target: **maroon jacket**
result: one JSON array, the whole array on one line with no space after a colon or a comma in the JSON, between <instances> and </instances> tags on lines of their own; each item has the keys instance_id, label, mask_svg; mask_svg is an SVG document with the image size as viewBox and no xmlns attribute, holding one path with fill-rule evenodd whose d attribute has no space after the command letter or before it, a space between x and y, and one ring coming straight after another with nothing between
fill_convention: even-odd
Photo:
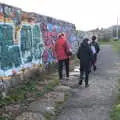
<instances>
[{"instance_id":1,"label":"maroon jacket","mask_svg":"<svg viewBox=\"0 0 120 120\"><path fill-rule=\"evenodd\" d=\"M67 45L67 40L64 38L59 38L56 42L55 47L55 51L57 59L60 60L68 59L70 57L66 54L66 50L70 49L69 48L68 43Z\"/></svg>"}]
</instances>

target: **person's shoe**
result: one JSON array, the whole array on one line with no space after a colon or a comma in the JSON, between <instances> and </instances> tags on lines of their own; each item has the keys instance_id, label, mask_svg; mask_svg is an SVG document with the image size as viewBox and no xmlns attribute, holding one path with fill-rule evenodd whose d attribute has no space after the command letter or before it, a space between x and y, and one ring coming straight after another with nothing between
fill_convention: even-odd
<instances>
[{"instance_id":1,"label":"person's shoe","mask_svg":"<svg viewBox=\"0 0 120 120\"><path fill-rule=\"evenodd\" d=\"M94 71L96 71L96 66L93 67Z\"/></svg>"},{"instance_id":2,"label":"person's shoe","mask_svg":"<svg viewBox=\"0 0 120 120\"><path fill-rule=\"evenodd\" d=\"M89 86L89 84L85 85L85 88L88 88Z\"/></svg>"},{"instance_id":3,"label":"person's shoe","mask_svg":"<svg viewBox=\"0 0 120 120\"><path fill-rule=\"evenodd\" d=\"M81 85L82 85L82 80L80 80L78 84Z\"/></svg>"}]
</instances>

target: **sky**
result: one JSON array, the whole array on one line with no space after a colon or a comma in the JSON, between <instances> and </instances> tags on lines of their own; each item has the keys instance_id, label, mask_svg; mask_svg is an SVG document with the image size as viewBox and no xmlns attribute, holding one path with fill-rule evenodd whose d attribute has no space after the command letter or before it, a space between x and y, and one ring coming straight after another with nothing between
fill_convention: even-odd
<instances>
[{"instance_id":1,"label":"sky","mask_svg":"<svg viewBox=\"0 0 120 120\"><path fill-rule=\"evenodd\" d=\"M106 28L110 26L118 24L117 23L117 16L118 18L118 23L120 23L120 0L0 0L1 3L5 3L9 5L14 5L12 6L18 7L25 11L30 12L35 12L40 14L49 16L58 19L70 22L76 25L77 30L82 30L86 31L87 30L91 30L97 28Z\"/></svg>"}]
</instances>

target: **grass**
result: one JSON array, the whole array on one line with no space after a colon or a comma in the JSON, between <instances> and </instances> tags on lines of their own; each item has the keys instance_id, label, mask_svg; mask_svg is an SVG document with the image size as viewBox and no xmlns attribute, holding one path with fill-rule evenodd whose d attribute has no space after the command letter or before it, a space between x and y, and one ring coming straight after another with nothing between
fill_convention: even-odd
<instances>
[{"instance_id":1,"label":"grass","mask_svg":"<svg viewBox=\"0 0 120 120\"><path fill-rule=\"evenodd\" d=\"M0 120L13 120L7 117L1 117L0 115Z\"/></svg>"},{"instance_id":2,"label":"grass","mask_svg":"<svg viewBox=\"0 0 120 120\"><path fill-rule=\"evenodd\" d=\"M113 109L111 116L111 120L120 120L120 104L118 104L114 106Z\"/></svg>"},{"instance_id":3,"label":"grass","mask_svg":"<svg viewBox=\"0 0 120 120\"><path fill-rule=\"evenodd\" d=\"M45 83L43 87L44 87L42 91L39 91L37 88L38 85L40 81L33 80L29 81L23 85L22 85L17 88L12 90L9 96L8 96L4 98L0 97L0 107L10 104L17 103L15 102L20 102L24 100L29 97L30 93L32 96L34 92L35 94L33 95L37 96L41 96L47 92L53 90L54 87L59 84L59 83L58 79L54 76L52 77L50 77L49 81L48 82L46 85ZM54 80L50 80L51 79L52 79ZM38 95L39 94L41 95Z\"/></svg>"},{"instance_id":4,"label":"grass","mask_svg":"<svg viewBox=\"0 0 120 120\"><path fill-rule=\"evenodd\" d=\"M20 106L21 111L23 112L27 109L26 106L27 106L32 102L38 98L43 96L44 94L48 93L48 92L53 90L55 86L57 86L59 84L58 77L58 73L55 72L54 74L50 73L52 74L46 74L44 75L44 80L43 80L37 79L39 78L27 80L24 84L20 85L17 87L11 90L10 89L10 93L9 96L8 96L4 98L0 97L0 110L3 110L5 106L8 106L12 104L14 105L19 104ZM0 114L0 120L12 120L12 119L15 113L11 113L14 114L11 116L10 117L9 112L4 111L1 113ZM71 61L72 63L71 67L73 70L73 66L72 65L77 63L79 61L75 59ZM50 115L46 115L46 117L50 120L52 120L54 117ZM3 114L5 113L7 116L7 117L5 116L4 118ZM37 89L40 87L42 87L42 89ZM44 81L45 80L47 80L47 83ZM51 116L51 119L48 118ZM31 98L33 99L28 99Z\"/></svg>"},{"instance_id":5,"label":"grass","mask_svg":"<svg viewBox=\"0 0 120 120\"><path fill-rule=\"evenodd\" d=\"M111 114L111 120L120 120L120 94L118 94L118 97L113 107ZM119 92L120 90L120 78L118 81L119 87Z\"/></svg>"},{"instance_id":6,"label":"grass","mask_svg":"<svg viewBox=\"0 0 120 120\"><path fill-rule=\"evenodd\" d=\"M114 105L112 111L111 116L111 120L120 120L120 95L119 93L117 100ZM120 40L116 41L112 40L110 43L115 51L119 54L117 55L120 55ZM120 80L118 80L119 88L120 90Z\"/></svg>"},{"instance_id":7,"label":"grass","mask_svg":"<svg viewBox=\"0 0 120 120\"><path fill-rule=\"evenodd\" d=\"M115 51L120 52L120 40L115 41L113 40L109 40L108 42L102 41L97 42L101 45L106 45L107 44L112 45Z\"/></svg>"},{"instance_id":8,"label":"grass","mask_svg":"<svg viewBox=\"0 0 120 120\"><path fill-rule=\"evenodd\" d=\"M120 53L120 40L115 41L113 40L109 40L108 42L102 41L97 42L101 45L107 45L105 44L109 45L112 45L114 51L116 51L119 55Z\"/></svg>"},{"instance_id":9,"label":"grass","mask_svg":"<svg viewBox=\"0 0 120 120\"><path fill-rule=\"evenodd\" d=\"M45 120L55 120L55 115L54 115L50 113L46 112L44 116L45 118Z\"/></svg>"},{"instance_id":10,"label":"grass","mask_svg":"<svg viewBox=\"0 0 120 120\"><path fill-rule=\"evenodd\" d=\"M116 41L111 41L110 44L112 45L114 50L118 53L120 53L120 40Z\"/></svg>"},{"instance_id":11,"label":"grass","mask_svg":"<svg viewBox=\"0 0 120 120\"><path fill-rule=\"evenodd\" d=\"M44 83L44 81L34 80L27 81L25 84L18 87L14 89L10 92L9 96L8 96L4 98L0 97L0 109L3 110L5 106L13 104L18 104L22 106L20 108L22 111L21 112L25 111L27 108L25 108L26 104L28 106L29 104L38 98L43 96L46 93L53 90L55 86L56 86L60 83L59 82L56 75L52 75L51 73L51 77L49 77L50 78L46 80L48 80L47 83ZM0 113L0 120L12 120L13 116L15 116L15 114L14 112L12 116L9 115L9 112L3 111L5 112ZM8 117L3 117L2 113L3 115L4 113L8 115ZM42 89L38 89L39 85L40 87L42 86ZM32 98L32 100L30 99L28 98ZM24 106L21 105L23 105L24 103ZM48 75L46 76L48 77ZM42 81L42 84L41 83Z\"/></svg>"},{"instance_id":12,"label":"grass","mask_svg":"<svg viewBox=\"0 0 120 120\"><path fill-rule=\"evenodd\" d=\"M111 115L111 120L120 120L120 95L119 95L115 104L113 107L113 109Z\"/></svg>"},{"instance_id":13,"label":"grass","mask_svg":"<svg viewBox=\"0 0 120 120\"><path fill-rule=\"evenodd\" d=\"M59 82L56 78L55 80L47 84L42 91L36 92L36 94L38 97L42 96L46 93L48 93L48 92L53 90L55 86L56 86L60 83Z\"/></svg>"},{"instance_id":14,"label":"grass","mask_svg":"<svg viewBox=\"0 0 120 120\"><path fill-rule=\"evenodd\" d=\"M98 41L99 44L102 45L110 44L110 41Z\"/></svg>"},{"instance_id":15,"label":"grass","mask_svg":"<svg viewBox=\"0 0 120 120\"><path fill-rule=\"evenodd\" d=\"M35 81L28 81L28 82L21 86L20 86L17 88L11 91L10 95L4 98L1 97L0 100L0 107L2 107L9 104L13 104L14 103L23 101L26 97L26 94L30 92L34 92L37 91L36 86L37 82Z\"/></svg>"}]
</instances>

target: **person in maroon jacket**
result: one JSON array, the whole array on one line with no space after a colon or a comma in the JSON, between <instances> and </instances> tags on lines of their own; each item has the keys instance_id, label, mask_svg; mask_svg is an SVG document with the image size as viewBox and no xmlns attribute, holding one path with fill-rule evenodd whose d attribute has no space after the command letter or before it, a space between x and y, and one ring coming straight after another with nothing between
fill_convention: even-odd
<instances>
[{"instance_id":1,"label":"person in maroon jacket","mask_svg":"<svg viewBox=\"0 0 120 120\"><path fill-rule=\"evenodd\" d=\"M59 79L62 80L63 80L63 74L62 73L63 69L63 65L65 65L66 74L66 78L68 81L69 77L69 59L70 53L69 55L67 51L69 51L69 45L68 44L65 36L64 33L60 33L62 34L59 34L57 41L56 39L55 47L55 51L58 62L58 67L59 71L58 69L59 75Z\"/></svg>"}]
</instances>

